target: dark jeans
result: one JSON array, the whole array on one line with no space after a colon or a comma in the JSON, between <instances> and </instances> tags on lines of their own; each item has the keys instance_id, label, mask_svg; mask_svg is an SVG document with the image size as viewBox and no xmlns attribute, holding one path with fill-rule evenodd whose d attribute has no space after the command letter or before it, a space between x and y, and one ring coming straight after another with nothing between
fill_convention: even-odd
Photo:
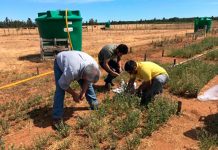
<instances>
[{"instance_id":1,"label":"dark jeans","mask_svg":"<svg viewBox=\"0 0 218 150\"><path fill-rule=\"evenodd\" d=\"M160 75L159 75L153 78L155 79L152 79L151 88L146 90L144 90L142 91L141 104L144 105L148 105L149 101L150 103L151 101L154 96L163 92L163 87L164 85L169 79L168 75L162 74Z\"/></svg>"},{"instance_id":2,"label":"dark jeans","mask_svg":"<svg viewBox=\"0 0 218 150\"><path fill-rule=\"evenodd\" d=\"M111 69L115 72L120 74L120 67L118 63L119 62L113 61L115 60L110 60L108 63L108 64L110 68ZM112 80L117 77L112 76L109 72L108 74L104 81L105 81L106 84L111 83L112 83ZM100 66L104 69L105 69L103 65L103 62L100 62Z\"/></svg>"}]
</instances>

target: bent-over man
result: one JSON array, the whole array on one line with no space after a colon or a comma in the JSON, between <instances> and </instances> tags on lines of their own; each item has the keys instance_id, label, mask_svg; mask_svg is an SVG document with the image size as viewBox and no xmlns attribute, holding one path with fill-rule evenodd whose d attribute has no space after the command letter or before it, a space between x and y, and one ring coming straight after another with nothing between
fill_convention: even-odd
<instances>
[{"instance_id":1,"label":"bent-over man","mask_svg":"<svg viewBox=\"0 0 218 150\"><path fill-rule=\"evenodd\" d=\"M111 44L104 46L99 53L98 56L99 63L100 65L108 74L104 81L105 81L105 86L109 91L111 87L112 86L113 86L112 80L118 76L121 72L121 61L120 61L122 56L128 53L128 49L127 45L123 44L118 45L114 44Z\"/></svg>"},{"instance_id":2,"label":"bent-over man","mask_svg":"<svg viewBox=\"0 0 218 150\"><path fill-rule=\"evenodd\" d=\"M92 57L87 54L83 52L77 51L63 51L65 52L60 52L56 57L55 61L54 62L54 70L56 89L54 97L53 110L53 122L57 122L62 119L64 111L64 101L65 91L72 95L74 101L78 102L84 98L85 96L91 108L91 109L95 109L97 107L98 103L94 89L92 83L96 83L99 79L100 75L100 72L99 67L97 63ZM81 89L81 93L76 93L75 89L71 89L70 85L72 81L77 81L80 85Z\"/></svg>"},{"instance_id":3,"label":"bent-over man","mask_svg":"<svg viewBox=\"0 0 218 150\"><path fill-rule=\"evenodd\" d=\"M130 60L125 63L125 71L127 71L130 75L130 79L128 84L127 89L131 89L136 79L136 77L142 80L144 80L143 81L139 87L138 86L137 92L142 94L141 100L141 104L143 105L147 105L156 94L159 94L163 92L163 86L169 79L169 78L168 74L165 69L158 65L154 63L149 61L141 62L136 62L132 60Z\"/></svg>"}]
</instances>

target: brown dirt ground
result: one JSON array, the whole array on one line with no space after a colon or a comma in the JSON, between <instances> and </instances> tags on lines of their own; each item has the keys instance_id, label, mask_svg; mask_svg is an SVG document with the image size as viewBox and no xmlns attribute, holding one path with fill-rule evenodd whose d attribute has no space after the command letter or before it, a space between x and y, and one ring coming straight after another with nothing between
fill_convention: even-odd
<instances>
[{"instance_id":1,"label":"brown dirt ground","mask_svg":"<svg viewBox=\"0 0 218 150\"><path fill-rule=\"evenodd\" d=\"M174 98L182 101L182 115L178 117L176 116L170 119L167 124L166 124L157 131L153 133L151 137L143 139L139 149L198 149L195 131L196 128L201 126L204 124L198 119L202 116L207 116L218 112L218 101L201 102L194 99L185 99L174 97ZM0 54L1 52L0 61L0 85L4 85L33 75L36 73L36 67L38 67L41 73L45 72L52 69L52 61L48 61L43 63L39 61L39 37L36 31L31 31L31 35L16 35L4 36L2 30L0 30ZM139 60L144 60L144 54L147 53L147 60L157 60L163 62L169 63L173 62L173 58L161 57L161 48L154 49L149 43L153 40L159 40L165 37L173 38L176 35L183 35L187 32L192 32L192 30L183 29L175 30L155 30L109 31L83 32L83 50L95 57L102 46L109 43L125 43L134 48L139 45L139 48L135 48L133 52L123 58L125 60L132 58ZM47 95L50 91L54 90L54 80L52 75L45 77L50 80L46 83L46 79L39 79L8 89L0 91L0 103L2 103L14 100L22 100L38 94ZM45 125L43 125L32 120L28 123L20 130L16 131L12 131L7 135L4 138L6 145L13 144L18 145L22 143L29 146L36 135L55 132L51 128L49 115L41 118ZM89 113L89 111L83 109L88 106L86 102L84 102L72 106L73 108L66 109L66 113L65 114L67 123L74 126L77 118L85 115ZM73 136L75 140L74 145L75 149L86 149L85 145L81 144L82 138L75 134ZM218 78L216 77L202 89L205 90L215 84L218 84ZM97 94L99 99L103 99L106 93ZM98 83L99 87L103 84L102 80Z\"/></svg>"}]
</instances>

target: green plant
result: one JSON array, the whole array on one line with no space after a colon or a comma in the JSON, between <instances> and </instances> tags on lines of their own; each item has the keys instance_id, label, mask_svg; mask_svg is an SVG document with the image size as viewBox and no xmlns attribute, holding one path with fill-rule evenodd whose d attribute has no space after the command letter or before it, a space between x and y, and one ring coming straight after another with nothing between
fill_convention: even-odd
<instances>
[{"instance_id":1,"label":"green plant","mask_svg":"<svg viewBox=\"0 0 218 150\"><path fill-rule=\"evenodd\" d=\"M4 140L3 142L1 135L0 137L0 148L1 150L5 150L6 149L5 146Z\"/></svg>"},{"instance_id":2,"label":"green plant","mask_svg":"<svg viewBox=\"0 0 218 150\"><path fill-rule=\"evenodd\" d=\"M73 81L75 82L72 82L70 86L73 88L71 89L79 89L80 87L79 83L77 81Z\"/></svg>"},{"instance_id":3,"label":"green plant","mask_svg":"<svg viewBox=\"0 0 218 150\"><path fill-rule=\"evenodd\" d=\"M57 129L56 131L58 135L62 138L65 138L69 136L71 131L71 127L63 122L62 120L61 122L55 125Z\"/></svg>"},{"instance_id":4,"label":"green plant","mask_svg":"<svg viewBox=\"0 0 218 150\"><path fill-rule=\"evenodd\" d=\"M141 141L140 142L140 137L137 135L132 136L134 137L128 138L126 139L124 149L127 150L136 150L138 147Z\"/></svg>"},{"instance_id":5,"label":"green plant","mask_svg":"<svg viewBox=\"0 0 218 150\"><path fill-rule=\"evenodd\" d=\"M176 114L177 108L178 107L176 102L174 102L168 98L167 97L157 96L153 101L153 102L148 105L147 114L147 118L145 122L145 126L142 130L142 137L150 136L152 132L156 130L164 123L173 115Z\"/></svg>"},{"instance_id":6,"label":"green plant","mask_svg":"<svg viewBox=\"0 0 218 150\"><path fill-rule=\"evenodd\" d=\"M168 70L169 76L170 76L170 80L168 84L169 86L169 91L174 94L177 95L185 97L197 97L197 95L201 88L210 80L216 75L218 74L218 67L217 65L207 64L201 61L193 61L188 63L180 65Z\"/></svg>"},{"instance_id":7,"label":"green plant","mask_svg":"<svg viewBox=\"0 0 218 150\"><path fill-rule=\"evenodd\" d=\"M52 134L47 134L49 135L40 135L35 138L33 142L33 149L36 150L47 149L45 148L51 144L51 140L53 136Z\"/></svg>"},{"instance_id":8,"label":"green plant","mask_svg":"<svg viewBox=\"0 0 218 150\"><path fill-rule=\"evenodd\" d=\"M200 149L203 150L211 150L216 148L217 146L218 148L218 135L216 134L214 135L205 130L200 130L198 133L198 137L197 135L199 142L200 140L199 145Z\"/></svg>"},{"instance_id":9,"label":"green plant","mask_svg":"<svg viewBox=\"0 0 218 150\"><path fill-rule=\"evenodd\" d=\"M0 118L0 136L8 133L9 127L9 123L4 119Z\"/></svg>"},{"instance_id":10,"label":"green plant","mask_svg":"<svg viewBox=\"0 0 218 150\"><path fill-rule=\"evenodd\" d=\"M216 50L211 52L210 52L206 54L205 60L209 60L218 61L218 50Z\"/></svg>"},{"instance_id":11,"label":"green plant","mask_svg":"<svg viewBox=\"0 0 218 150\"><path fill-rule=\"evenodd\" d=\"M140 119L140 111L138 110L134 111L134 110L131 112L129 112L127 113L125 118L122 118L118 119L116 123L115 122L115 127L116 127L119 133L120 134L124 134L124 135L128 133L132 133L134 129L138 127Z\"/></svg>"},{"instance_id":12,"label":"green plant","mask_svg":"<svg viewBox=\"0 0 218 150\"><path fill-rule=\"evenodd\" d=\"M58 147L57 150L66 150L70 149L70 147L72 143L71 144L72 140L70 139L66 139L63 141L59 144L58 143Z\"/></svg>"}]
</instances>

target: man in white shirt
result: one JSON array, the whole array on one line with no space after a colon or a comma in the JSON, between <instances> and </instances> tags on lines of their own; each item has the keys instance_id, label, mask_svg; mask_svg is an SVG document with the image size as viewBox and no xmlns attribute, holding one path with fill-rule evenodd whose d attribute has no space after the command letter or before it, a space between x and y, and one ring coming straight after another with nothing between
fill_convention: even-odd
<instances>
[{"instance_id":1,"label":"man in white shirt","mask_svg":"<svg viewBox=\"0 0 218 150\"><path fill-rule=\"evenodd\" d=\"M63 116L64 108L64 101L65 91L72 95L74 101L78 102L84 98L85 96L92 110L96 108L98 104L98 102L92 83L96 83L99 79L100 75L100 72L99 67L96 61L89 55L83 52L77 51L65 51L58 54L54 62L54 73L55 77L56 89L54 98L53 111L53 120L61 120ZM75 89L70 88L70 85L72 81L76 81L80 84L81 88L81 92L79 94L75 92Z\"/></svg>"}]
</instances>

